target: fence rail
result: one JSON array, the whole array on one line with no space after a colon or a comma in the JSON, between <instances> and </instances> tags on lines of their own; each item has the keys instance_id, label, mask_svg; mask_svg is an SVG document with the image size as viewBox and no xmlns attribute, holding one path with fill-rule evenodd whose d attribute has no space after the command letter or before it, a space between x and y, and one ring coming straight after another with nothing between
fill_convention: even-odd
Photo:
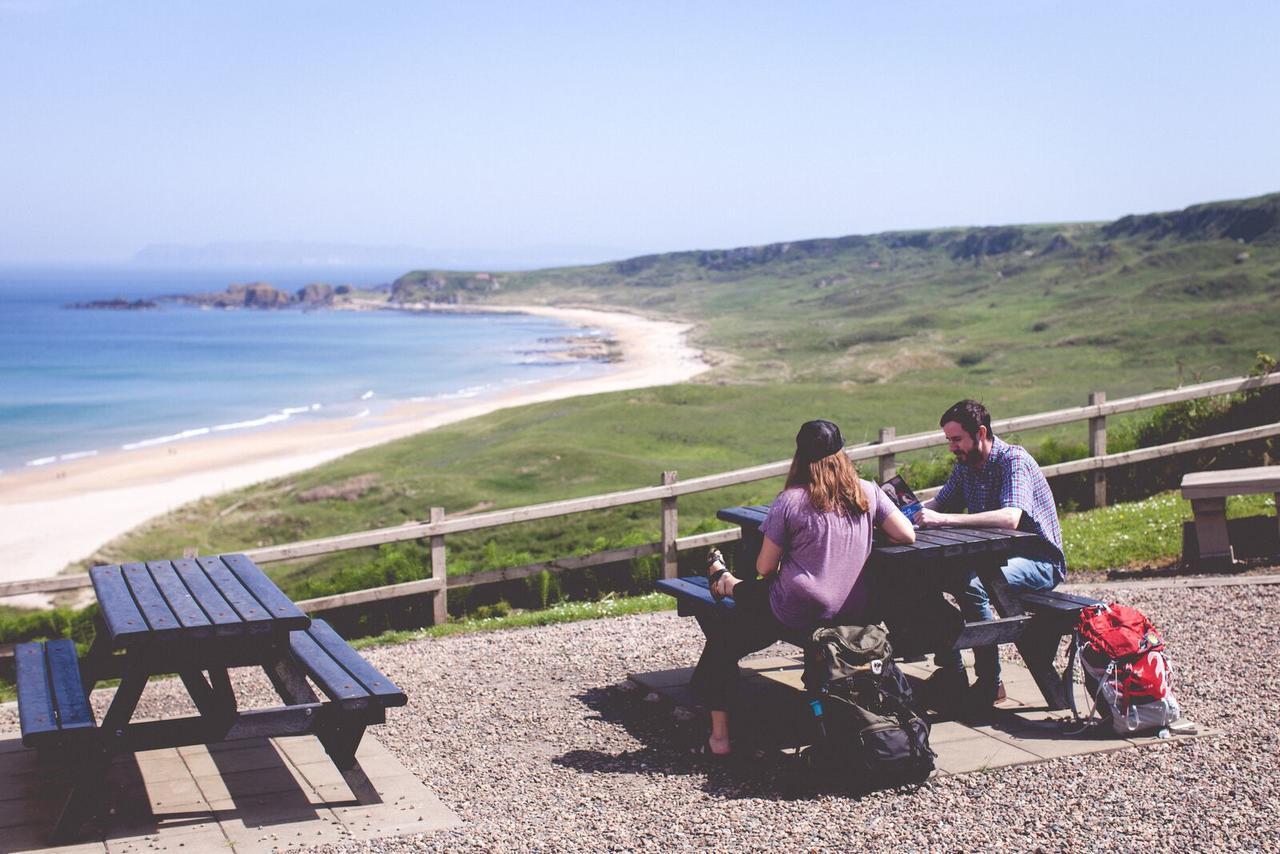
<instances>
[{"instance_id":1,"label":"fence rail","mask_svg":"<svg viewBox=\"0 0 1280 854\"><path fill-rule=\"evenodd\" d=\"M779 477L787 473L789 459L767 464L680 481L674 471L664 472L659 485L447 519L443 508L433 507L429 521L248 550L244 554L261 564L332 554L350 550L416 540L430 543L430 578L299 601L300 608L315 612L414 595L433 594L435 621L445 621L448 589L512 581L541 573L587 568L645 556L662 555L663 577L674 577L678 552L734 541L741 536L737 528L678 538L678 497ZM657 542L448 578L446 571L446 535L655 501L661 505L661 539ZM1093 471L1095 504L1106 504L1106 470L1173 455L1280 436L1280 422L1215 435L1112 454L1106 453L1106 420L1107 416L1280 384L1280 372L1260 376L1226 379L1109 401L1103 392L1091 392L1088 405L993 421L992 428L999 435L1088 420L1090 457L1043 467L1047 478ZM891 426L879 432L879 441L847 447L845 453L854 461L876 459L882 480L896 471L896 454L947 444L941 431L929 431L897 438ZM0 583L0 598L24 594L69 591L91 586L87 575ZM919 491L924 499L936 494L937 488Z\"/></svg>"}]
</instances>

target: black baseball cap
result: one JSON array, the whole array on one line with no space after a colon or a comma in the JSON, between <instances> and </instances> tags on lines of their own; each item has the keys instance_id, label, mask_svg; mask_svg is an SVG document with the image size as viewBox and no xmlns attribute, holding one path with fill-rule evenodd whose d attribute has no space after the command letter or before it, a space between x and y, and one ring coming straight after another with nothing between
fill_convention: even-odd
<instances>
[{"instance_id":1,"label":"black baseball cap","mask_svg":"<svg viewBox=\"0 0 1280 854\"><path fill-rule=\"evenodd\" d=\"M844 441L837 425L830 421L821 419L804 422L796 436L797 455L804 461L810 463L839 452L844 446Z\"/></svg>"}]
</instances>

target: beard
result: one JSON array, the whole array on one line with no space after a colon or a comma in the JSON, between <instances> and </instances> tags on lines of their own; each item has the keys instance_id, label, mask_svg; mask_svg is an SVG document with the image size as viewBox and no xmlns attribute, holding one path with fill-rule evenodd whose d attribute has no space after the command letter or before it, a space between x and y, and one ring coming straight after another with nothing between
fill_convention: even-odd
<instances>
[{"instance_id":1,"label":"beard","mask_svg":"<svg viewBox=\"0 0 1280 854\"><path fill-rule=\"evenodd\" d=\"M981 452L977 446L967 451L961 452L956 452L955 456L958 463L972 467L976 467L981 462L982 456Z\"/></svg>"}]
</instances>

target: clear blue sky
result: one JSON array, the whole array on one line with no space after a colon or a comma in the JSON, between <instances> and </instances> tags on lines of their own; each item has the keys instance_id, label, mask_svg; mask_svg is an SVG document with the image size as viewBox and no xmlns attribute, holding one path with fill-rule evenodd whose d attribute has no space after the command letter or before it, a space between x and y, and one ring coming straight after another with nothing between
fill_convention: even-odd
<instances>
[{"instance_id":1,"label":"clear blue sky","mask_svg":"<svg viewBox=\"0 0 1280 854\"><path fill-rule=\"evenodd\" d=\"M616 247L626 254L933 226L1098 219L1280 190L1280 3L660 3L317 2L0 0L0 263L121 261L148 244L276 240L499 250L551 244Z\"/></svg>"}]
</instances>

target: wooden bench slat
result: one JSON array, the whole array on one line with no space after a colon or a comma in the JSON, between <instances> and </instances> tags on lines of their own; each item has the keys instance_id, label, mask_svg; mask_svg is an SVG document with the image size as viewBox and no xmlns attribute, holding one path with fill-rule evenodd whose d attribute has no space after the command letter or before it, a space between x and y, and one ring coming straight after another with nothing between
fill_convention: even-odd
<instances>
[{"instance_id":1,"label":"wooden bench slat","mask_svg":"<svg viewBox=\"0 0 1280 854\"><path fill-rule=\"evenodd\" d=\"M243 554L229 554L220 556L222 561L249 592L254 596L264 609L278 621L283 621L284 627L290 629L305 628L311 623L310 618L299 609L296 604L281 592L259 567Z\"/></svg>"},{"instance_id":2,"label":"wooden bench slat","mask_svg":"<svg viewBox=\"0 0 1280 854\"><path fill-rule=\"evenodd\" d=\"M15 648L16 681L18 688L18 703L23 744L31 747L31 737L50 732L56 732L58 727L42 644L37 642L17 644Z\"/></svg>"},{"instance_id":3,"label":"wooden bench slat","mask_svg":"<svg viewBox=\"0 0 1280 854\"><path fill-rule=\"evenodd\" d=\"M272 617L218 557L214 556L196 558L197 562L211 581L226 600L235 610L251 633L269 630Z\"/></svg>"},{"instance_id":4,"label":"wooden bench slat","mask_svg":"<svg viewBox=\"0 0 1280 854\"><path fill-rule=\"evenodd\" d=\"M180 559L172 561L175 570L201 609L215 627L215 632L220 635L244 633L245 627L238 613L212 583L203 570L194 559Z\"/></svg>"},{"instance_id":5,"label":"wooden bench slat","mask_svg":"<svg viewBox=\"0 0 1280 854\"><path fill-rule=\"evenodd\" d=\"M212 624L181 579L170 561L148 562L147 567L166 603L183 628L185 637L204 637L212 634Z\"/></svg>"},{"instance_id":6,"label":"wooden bench slat","mask_svg":"<svg viewBox=\"0 0 1280 854\"><path fill-rule=\"evenodd\" d=\"M146 566L141 563L127 563L121 565L121 571L132 596L144 618L155 632L161 634L178 631L182 624L169 608Z\"/></svg>"},{"instance_id":7,"label":"wooden bench slat","mask_svg":"<svg viewBox=\"0 0 1280 854\"><path fill-rule=\"evenodd\" d=\"M378 670L354 649L324 620L314 620L307 634L326 652L361 684L369 694L379 698L384 706L399 706L407 704L407 697L393 682Z\"/></svg>"},{"instance_id":8,"label":"wooden bench slat","mask_svg":"<svg viewBox=\"0 0 1280 854\"><path fill-rule=\"evenodd\" d=\"M369 705L369 692L344 668L305 630L292 631L289 636L290 650L325 695L345 708L359 708Z\"/></svg>"},{"instance_id":9,"label":"wooden bench slat","mask_svg":"<svg viewBox=\"0 0 1280 854\"><path fill-rule=\"evenodd\" d=\"M99 607L111 636L116 645L127 644L131 639L148 636L149 629L146 621L133 599L120 567L116 565L94 567L90 573Z\"/></svg>"},{"instance_id":10,"label":"wooden bench slat","mask_svg":"<svg viewBox=\"0 0 1280 854\"><path fill-rule=\"evenodd\" d=\"M735 524L758 527L763 521L767 513L768 506L764 505L747 506L722 509L716 513L718 519Z\"/></svg>"},{"instance_id":11,"label":"wooden bench slat","mask_svg":"<svg viewBox=\"0 0 1280 854\"><path fill-rule=\"evenodd\" d=\"M1030 608L1044 610L1073 610L1078 612L1082 608L1102 604L1101 600L1091 597L1052 590L1028 591L1020 594L1020 598L1024 605Z\"/></svg>"},{"instance_id":12,"label":"wooden bench slat","mask_svg":"<svg viewBox=\"0 0 1280 854\"><path fill-rule=\"evenodd\" d=\"M709 590L708 578L695 576L670 579L661 579L655 582L655 587L659 590L675 597L678 601L689 598L709 608L722 608L731 609L736 606L732 597L726 597L717 602Z\"/></svg>"},{"instance_id":13,"label":"wooden bench slat","mask_svg":"<svg viewBox=\"0 0 1280 854\"><path fill-rule=\"evenodd\" d=\"M968 622L954 643L953 649L959 650L991 645L1015 643L1027 629L1034 617L1024 616L998 618L984 621Z\"/></svg>"},{"instance_id":14,"label":"wooden bench slat","mask_svg":"<svg viewBox=\"0 0 1280 854\"><path fill-rule=\"evenodd\" d=\"M83 687L75 645L71 639L58 639L45 642L45 653L60 730L65 730L95 727L92 709L87 700Z\"/></svg>"},{"instance_id":15,"label":"wooden bench slat","mask_svg":"<svg viewBox=\"0 0 1280 854\"><path fill-rule=\"evenodd\" d=\"M15 656L19 712L23 745L30 747L57 741L61 733L95 729L95 720L84 691L74 642L68 639L57 639L45 643L33 642L16 645Z\"/></svg>"}]
</instances>

